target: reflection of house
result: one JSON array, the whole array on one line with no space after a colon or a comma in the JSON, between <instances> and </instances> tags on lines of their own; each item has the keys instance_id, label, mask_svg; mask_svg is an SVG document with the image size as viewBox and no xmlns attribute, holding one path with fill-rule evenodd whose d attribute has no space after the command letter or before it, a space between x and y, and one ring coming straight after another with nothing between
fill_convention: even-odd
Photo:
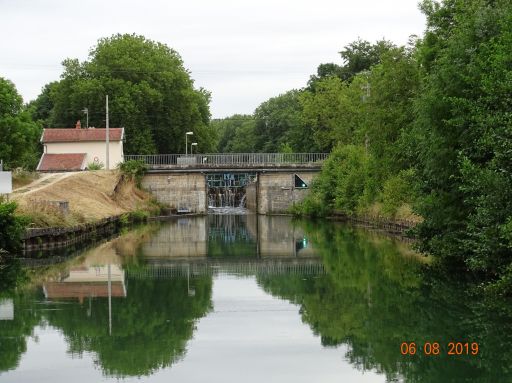
<instances>
[{"instance_id":1,"label":"reflection of house","mask_svg":"<svg viewBox=\"0 0 512 383\"><path fill-rule=\"evenodd\" d=\"M14 318L14 309L13 300L11 299L2 299L4 300L0 300L0 320L13 320Z\"/></svg>"},{"instance_id":2,"label":"reflection of house","mask_svg":"<svg viewBox=\"0 0 512 383\"><path fill-rule=\"evenodd\" d=\"M60 129L44 129L41 140L44 147L43 154L36 170L49 172L54 171L75 171L84 170L89 163L106 164L106 129L93 128L85 129L81 129L80 121L78 121L75 129L70 128ZM115 168L123 159L123 150L124 128L111 128L109 131L109 168Z\"/></svg>"},{"instance_id":3,"label":"reflection of house","mask_svg":"<svg viewBox=\"0 0 512 383\"><path fill-rule=\"evenodd\" d=\"M49 299L62 298L77 298L81 300L86 297L108 297L108 266L101 266L84 267L72 268L69 272L69 276L58 282L46 282L43 286L44 296ZM111 296L116 297L126 297L126 287L124 283L124 271L120 269L118 265L110 265Z\"/></svg>"}]
</instances>

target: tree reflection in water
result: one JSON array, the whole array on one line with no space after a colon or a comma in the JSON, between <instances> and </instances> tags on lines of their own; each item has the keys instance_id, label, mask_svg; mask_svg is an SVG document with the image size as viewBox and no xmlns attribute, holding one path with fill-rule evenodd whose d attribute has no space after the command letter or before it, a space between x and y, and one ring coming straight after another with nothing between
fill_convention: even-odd
<instances>
[{"instance_id":1,"label":"tree reflection in water","mask_svg":"<svg viewBox=\"0 0 512 383\"><path fill-rule=\"evenodd\" d=\"M300 305L301 317L321 339L322 344L327 347L342 345L349 346L345 358L360 370L373 370L385 374L388 381L425 382L486 382L511 381L512 352L507 345L512 344L512 309L503 302L483 301L472 296L468 284L454 282L429 270L413 257L401 254L395 241L352 228L325 223L303 224L305 230L321 257L326 270L326 276L257 276L258 282L266 292ZM447 356L447 343L452 342L478 342L481 350L478 356L467 355ZM426 356L421 347L425 342L438 342L444 347L440 356ZM403 356L400 352L400 343L415 341L419 349L415 356Z\"/></svg>"}]
</instances>

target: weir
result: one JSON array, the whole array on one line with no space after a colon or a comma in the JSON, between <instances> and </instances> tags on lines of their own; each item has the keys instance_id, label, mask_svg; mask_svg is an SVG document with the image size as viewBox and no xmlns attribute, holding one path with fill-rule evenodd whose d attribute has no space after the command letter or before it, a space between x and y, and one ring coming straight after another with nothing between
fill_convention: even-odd
<instances>
[{"instance_id":1,"label":"weir","mask_svg":"<svg viewBox=\"0 0 512 383\"><path fill-rule=\"evenodd\" d=\"M246 186L256 180L256 173L234 173L224 172L222 173L214 173L206 175L206 179L208 191L208 207L246 207Z\"/></svg>"},{"instance_id":2,"label":"weir","mask_svg":"<svg viewBox=\"0 0 512 383\"><path fill-rule=\"evenodd\" d=\"M246 207L251 211L261 214L285 214L291 206L304 198L314 177L318 173L327 154L320 153L246 153L244 154L221 154L185 156L177 155L126 156L125 160L138 160L146 163L148 170L142 181L143 186L155 196L158 201L168 206L175 212L207 214L209 207Z\"/></svg>"}]
</instances>

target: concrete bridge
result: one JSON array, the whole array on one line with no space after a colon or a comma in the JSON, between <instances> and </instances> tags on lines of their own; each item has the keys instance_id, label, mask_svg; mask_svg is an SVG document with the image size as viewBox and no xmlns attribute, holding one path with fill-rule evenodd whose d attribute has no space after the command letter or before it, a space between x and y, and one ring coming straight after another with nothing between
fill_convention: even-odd
<instances>
[{"instance_id":1,"label":"concrete bridge","mask_svg":"<svg viewBox=\"0 0 512 383\"><path fill-rule=\"evenodd\" d=\"M142 182L143 186L156 196L158 201L167 205L179 212L206 213L209 206L237 205L244 203L249 210L262 214L284 213L293 204L303 199L314 177L321 169L322 164L329 154L323 153L238 153L234 154L196 154L192 155L174 154L150 155L126 155L125 160L141 160L147 165L148 170Z\"/></svg>"}]
</instances>

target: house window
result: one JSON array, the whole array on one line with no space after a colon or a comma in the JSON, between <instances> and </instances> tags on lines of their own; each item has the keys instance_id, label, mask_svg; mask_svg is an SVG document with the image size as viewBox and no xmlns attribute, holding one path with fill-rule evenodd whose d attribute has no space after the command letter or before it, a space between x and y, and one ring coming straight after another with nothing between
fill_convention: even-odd
<instances>
[{"instance_id":1,"label":"house window","mask_svg":"<svg viewBox=\"0 0 512 383\"><path fill-rule=\"evenodd\" d=\"M294 176L294 182L295 188L308 188L308 184L301 178L296 174Z\"/></svg>"}]
</instances>

